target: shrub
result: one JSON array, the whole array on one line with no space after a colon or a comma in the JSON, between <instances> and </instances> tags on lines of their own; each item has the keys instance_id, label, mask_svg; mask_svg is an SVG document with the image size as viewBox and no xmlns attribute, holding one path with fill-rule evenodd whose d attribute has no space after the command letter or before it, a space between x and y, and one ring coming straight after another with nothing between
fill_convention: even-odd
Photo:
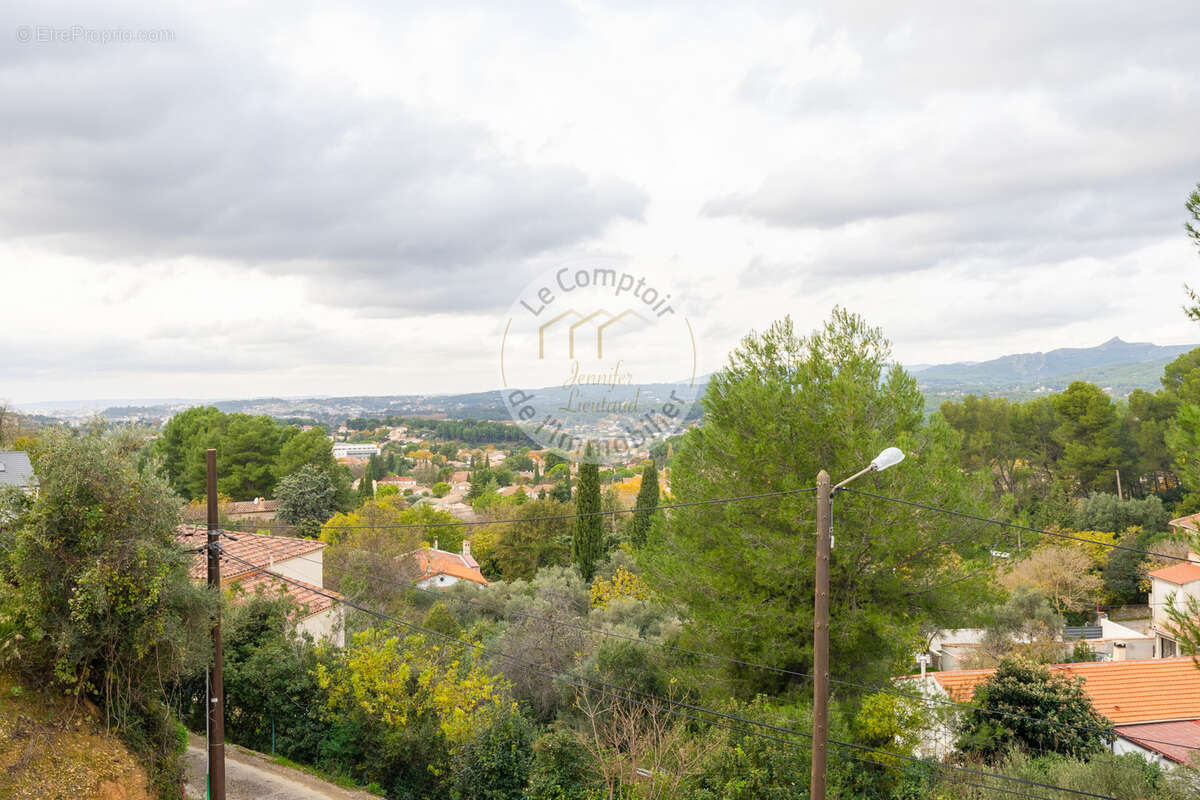
<instances>
[{"instance_id":1,"label":"shrub","mask_svg":"<svg viewBox=\"0 0 1200 800\"><path fill-rule=\"evenodd\" d=\"M991 676L976 688L972 703L982 709L967 713L963 718L959 747L966 753L988 759L1003 757L1015 749L1038 753L1058 753L1076 758L1086 758L1103 750L1112 739L1112 724L1096 712L1082 689L1082 679L1074 680L1050 673L1046 668L1012 660L1004 660ZM1022 715L1018 717L991 714L994 709ZM1051 719L1066 725L1045 725L1045 719Z\"/></svg>"},{"instance_id":2,"label":"shrub","mask_svg":"<svg viewBox=\"0 0 1200 800\"><path fill-rule=\"evenodd\" d=\"M533 757L533 730L529 722L516 710L509 710L499 714L489 726L481 730L461 748L454 760L452 797L456 800L518 800L524 796Z\"/></svg>"},{"instance_id":3,"label":"shrub","mask_svg":"<svg viewBox=\"0 0 1200 800\"><path fill-rule=\"evenodd\" d=\"M600 783L591 763L588 750L572 733L563 729L556 729L543 735L534 743L530 779L526 796L531 800L586 800L592 791L599 791Z\"/></svg>"}]
</instances>

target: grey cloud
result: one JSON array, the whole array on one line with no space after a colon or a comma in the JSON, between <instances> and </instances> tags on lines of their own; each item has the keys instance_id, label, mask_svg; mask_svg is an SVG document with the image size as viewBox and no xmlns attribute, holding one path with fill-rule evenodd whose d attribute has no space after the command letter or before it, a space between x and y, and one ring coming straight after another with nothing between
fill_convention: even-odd
<instances>
[{"instance_id":1,"label":"grey cloud","mask_svg":"<svg viewBox=\"0 0 1200 800\"><path fill-rule=\"evenodd\" d=\"M574 167L532 164L502 153L485 129L453 119L440 119L393 101L375 101L293 82L254 54L191 38L200 31L183 23L176 42L132 50L128 47L59 48L34 45L0 59L0 104L19 111L0 131L0 233L92 257L157 261L186 255L231 259L270 273L306 275L314 279L314 295L333 302L362 303L366 298L381 309L421 309L445 299L445 293L414 288L434 275L460 297L472 292L478 305L494 303L482 289L520 274L525 259L597 237L615 220L640 218L647 200L642 190L620 180L590 176Z\"/></svg>"},{"instance_id":2,"label":"grey cloud","mask_svg":"<svg viewBox=\"0 0 1200 800\"><path fill-rule=\"evenodd\" d=\"M793 125L800 136L833 135L828 143L784 165L753 188L712 198L704 209L709 216L751 219L771 226L821 231L837 243L857 226L875 227L881 262L873 267L850 255L831 253L824 270L853 266L877 274L927 268L951 259L998 257L1013 265L1101 252L1123 252L1179 229L1183 197L1200 174L1200 153L1194 133L1200 126L1200 88L1191 77L1200 40L1192 2L1167 2L1152 11L1122 4L1005 5L988 9L941 4L841 4L815 31L813 43L853 49L861 61L843 74L811 74L766 60L748 72L739 90L741 99ZM743 279L753 283L753 268Z\"/></svg>"}]
</instances>

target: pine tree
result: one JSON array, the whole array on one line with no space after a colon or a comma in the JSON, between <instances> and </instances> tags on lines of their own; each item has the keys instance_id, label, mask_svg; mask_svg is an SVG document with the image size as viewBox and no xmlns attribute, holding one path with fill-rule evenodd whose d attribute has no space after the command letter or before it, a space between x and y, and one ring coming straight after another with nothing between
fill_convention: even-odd
<instances>
[{"instance_id":1,"label":"pine tree","mask_svg":"<svg viewBox=\"0 0 1200 800\"><path fill-rule=\"evenodd\" d=\"M597 464L587 462L593 453L590 443L584 452L584 460L580 462L576 498L576 513L584 516L577 516L573 542L573 558L579 573L586 583L591 581L595 571L595 566L602 554L603 537L602 532L601 501L599 469Z\"/></svg>"},{"instance_id":2,"label":"pine tree","mask_svg":"<svg viewBox=\"0 0 1200 800\"><path fill-rule=\"evenodd\" d=\"M643 469L640 488L635 503L635 511L632 517L630 529L630 540L635 547L640 547L645 544L651 521L655 511L647 510L659 504L659 494L658 471L652 460Z\"/></svg>"}]
</instances>

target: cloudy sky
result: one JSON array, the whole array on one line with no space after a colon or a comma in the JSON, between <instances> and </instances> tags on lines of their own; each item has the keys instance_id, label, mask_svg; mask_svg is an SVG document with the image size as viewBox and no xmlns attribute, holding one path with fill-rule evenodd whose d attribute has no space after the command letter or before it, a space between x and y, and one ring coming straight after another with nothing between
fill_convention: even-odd
<instances>
[{"instance_id":1,"label":"cloudy sky","mask_svg":"<svg viewBox=\"0 0 1200 800\"><path fill-rule=\"evenodd\" d=\"M514 5L455 0L324 4L100 3L85 9L43 1L6 3L0 35L0 320L0 398L19 403L62 399L421 393L494 388L505 312L526 282L555 264L617 259L672 286L694 322L703 371L714 369L743 334L785 314L812 328L840 303L884 328L903 363L979 360L1008 353L1094 345L1113 336L1165 344L1200 342L1200 331L1179 312L1185 280L1200 284L1200 258L1183 233L1184 199L1200 178L1200 15L1194 0L1173 2L829 3L530 2Z\"/></svg>"}]
</instances>

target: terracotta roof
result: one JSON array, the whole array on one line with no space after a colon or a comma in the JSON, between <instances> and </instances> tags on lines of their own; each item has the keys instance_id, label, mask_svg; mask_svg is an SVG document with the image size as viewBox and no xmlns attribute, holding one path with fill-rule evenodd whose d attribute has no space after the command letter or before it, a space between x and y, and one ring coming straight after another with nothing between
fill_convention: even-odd
<instances>
[{"instance_id":1,"label":"terracotta roof","mask_svg":"<svg viewBox=\"0 0 1200 800\"><path fill-rule=\"evenodd\" d=\"M221 513L230 514L273 513L278 512L279 500L261 500L256 503L252 501L242 501L222 504L218 507ZM207 509L205 505L189 503L180 508L183 519L194 522L207 522Z\"/></svg>"},{"instance_id":2,"label":"terracotta roof","mask_svg":"<svg viewBox=\"0 0 1200 800\"><path fill-rule=\"evenodd\" d=\"M261 499L256 501L243 501L233 502L226 505L223 510L231 514L235 513L239 514L252 513L266 513L278 511L279 504L279 500L271 500Z\"/></svg>"},{"instance_id":3,"label":"terracotta roof","mask_svg":"<svg viewBox=\"0 0 1200 800\"><path fill-rule=\"evenodd\" d=\"M380 479L376 482L380 484L411 485L415 485L416 479L411 476L390 476Z\"/></svg>"},{"instance_id":4,"label":"terracotta roof","mask_svg":"<svg viewBox=\"0 0 1200 800\"><path fill-rule=\"evenodd\" d=\"M417 581L438 575L447 575L474 582L483 585L488 585L488 581L481 574L478 563L470 556L427 548L410 553L407 557L413 559L418 570Z\"/></svg>"},{"instance_id":5,"label":"terracotta roof","mask_svg":"<svg viewBox=\"0 0 1200 800\"><path fill-rule=\"evenodd\" d=\"M1158 569L1147 573L1152 577L1161 579L1177 585L1181 585L1200 580L1200 564L1192 562L1175 564L1171 566Z\"/></svg>"},{"instance_id":6,"label":"terracotta roof","mask_svg":"<svg viewBox=\"0 0 1200 800\"><path fill-rule=\"evenodd\" d=\"M1180 527L1188 530L1195 531L1200 530L1200 523L1197 522L1200 520L1200 513L1178 518L1170 521L1169 525L1175 527Z\"/></svg>"},{"instance_id":7,"label":"terracotta roof","mask_svg":"<svg viewBox=\"0 0 1200 800\"><path fill-rule=\"evenodd\" d=\"M307 555L325 548L326 544L318 540L237 532L236 541L223 537L221 541L222 548L231 558L221 559L222 583L234 578L291 558ZM193 548L205 544L207 537L206 527L198 525L180 525L177 529L177 537L183 546ZM205 578L207 570L207 555L203 552L194 553L189 573L195 579ZM237 559L249 561L253 566L243 563Z\"/></svg>"},{"instance_id":8,"label":"terracotta roof","mask_svg":"<svg viewBox=\"0 0 1200 800\"><path fill-rule=\"evenodd\" d=\"M1135 725L1119 726L1114 729L1118 734L1144 748L1161 754L1171 760L1181 763L1190 763L1200 747L1200 719L1193 720ZM1154 741L1146 741L1138 737L1143 737ZM1173 744L1163 744L1168 741Z\"/></svg>"},{"instance_id":9,"label":"terracotta roof","mask_svg":"<svg viewBox=\"0 0 1200 800\"><path fill-rule=\"evenodd\" d=\"M231 588L243 591L248 595L253 595L261 589L266 593L285 593L299 608L294 614L301 619L326 611L334 605L335 600L326 595L335 595L338 600L344 599L341 594L299 580L285 581L260 570L230 582Z\"/></svg>"},{"instance_id":10,"label":"terracotta roof","mask_svg":"<svg viewBox=\"0 0 1200 800\"><path fill-rule=\"evenodd\" d=\"M1200 671L1189 656L1176 658L1049 665L1050 672L1071 678L1084 677L1083 688L1097 711L1115 724L1157 722L1200 718ZM980 669L928 673L957 702L970 702L976 685L992 675L993 669Z\"/></svg>"}]
</instances>

